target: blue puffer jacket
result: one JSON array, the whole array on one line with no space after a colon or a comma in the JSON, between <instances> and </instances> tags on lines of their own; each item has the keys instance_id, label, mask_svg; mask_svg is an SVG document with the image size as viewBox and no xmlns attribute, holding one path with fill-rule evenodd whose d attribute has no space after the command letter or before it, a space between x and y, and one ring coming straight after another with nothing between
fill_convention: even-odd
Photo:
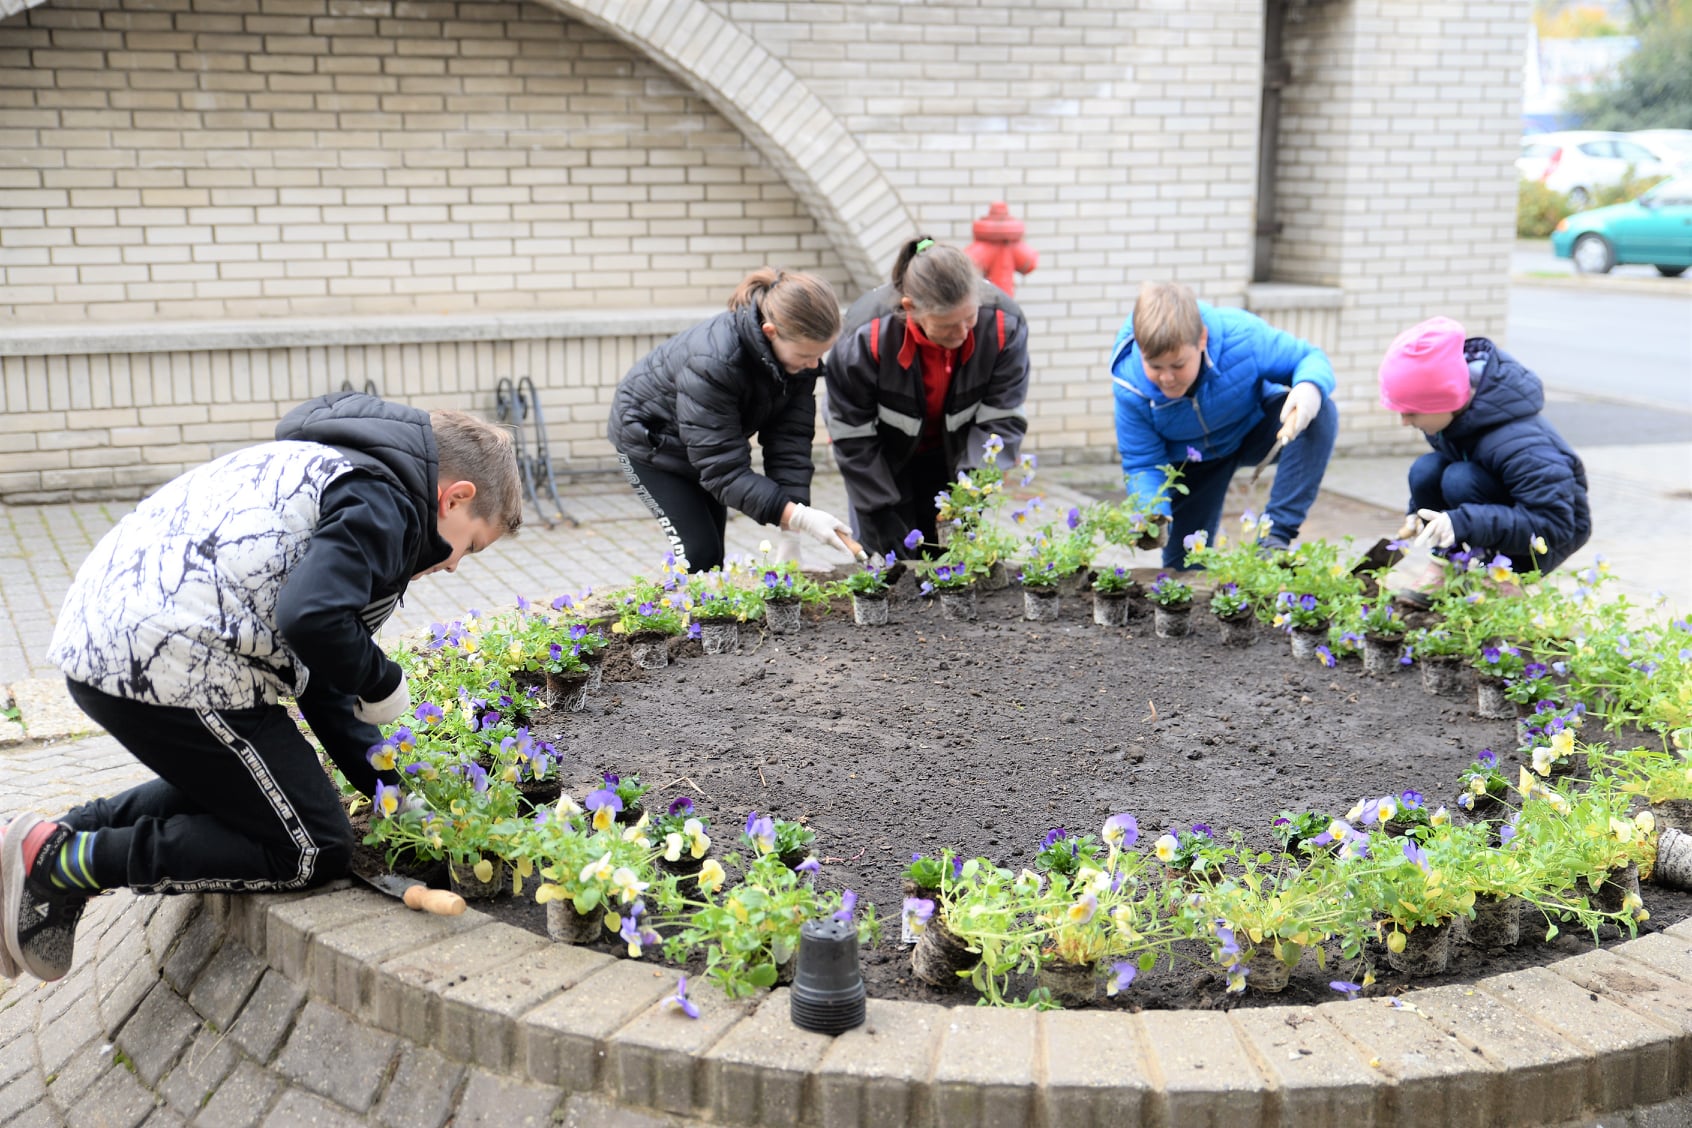
<instances>
[{"instance_id":1,"label":"blue puffer jacket","mask_svg":"<svg viewBox=\"0 0 1692 1128\"><path fill-rule=\"evenodd\" d=\"M1434 450L1452 461L1471 461L1501 483L1513 501L1507 504L1464 504L1449 511L1457 541L1488 552L1501 552L1526 568L1534 536L1543 537L1550 551L1536 557L1541 571L1549 572L1588 541L1591 533L1588 485L1582 461L1552 425L1541 416L1545 395L1539 378L1487 338L1469 338L1464 345L1474 391L1471 401L1442 432L1427 437Z\"/></svg>"},{"instance_id":2,"label":"blue puffer jacket","mask_svg":"<svg viewBox=\"0 0 1692 1128\"><path fill-rule=\"evenodd\" d=\"M1330 362L1321 349L1273 327L1245 310L1214 307L1201 302L1198 307L1209 335L1200 374L1185 396L1169 400L1145 374L1130 315L1120 332L1112 351L1111 370L1114 386L1116 432L1128 493L1150 499L1164 480L1158 464L1187 462L1189 446L1207 460L1235 454L1247 433L1263 419L1263 402L1285 394L1293 383L1314 382L1328 398L1334 391L1335 381Z\"/></svg>"}]
</instances>

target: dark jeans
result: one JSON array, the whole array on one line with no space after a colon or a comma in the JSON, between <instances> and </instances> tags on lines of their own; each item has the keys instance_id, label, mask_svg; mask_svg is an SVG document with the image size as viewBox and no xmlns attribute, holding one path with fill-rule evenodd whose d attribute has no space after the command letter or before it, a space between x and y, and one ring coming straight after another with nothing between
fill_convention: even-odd
<instances>
[{"instance_id":1,"label":"dark jeans","mask_svg":"<svg viewBox=\"0 0 1692 1128\"><path fill-rule=\"evenodd\" d=\"M635 460L619 452L618 456L623 474L641 500L658 521L670 544L678 565L687 572L703 572L722 566L725 554L726 506L703 488L697 480L672 473Z\"/></svg>"},{"instance_id":2,"label":"dark jeans","mask_svg":"<svg viewBox=\"0 0 1692 1128\"><path fill-rule=\"evenodd\" d=\"M1514 500L1505 486L1487 470L1472 462L1453 460L1431 450L1414 461L1408 475L1410 490L1410 512L1425 509L1444 512L1466 505L1514 505ZM1511 556L1512 570L1524 573L1535 568L1548 572L1562 562L1577 546L1551 544L1548 553L1529 556L1518 554ZM1493 545L1472 545L1473 551L1495 553L1499 549Z\"/></svg>"},{"instance_id":3,"label":"dark jeans","mask_svg":"<svg viewBox=\"0 0 1692 1128\"><path fill-rule=\"evenodd\" d=\"M1410 512L1427 509L1443 512L1465 504L1512 504L1513 500L1503 485L1485 469L1472 462L1451 460L1437 452L1430 451L1414 461L1408 475L1410 491Z\"/></svg>"},{"instance_id":4,"label":"dark jeans","mask_svg":"<svg viewBox=\"0 0 1692 1128\"><path fill-rule=\"evenodd\" d=\"M917 454L897 475L900 499L890 510L879 510L866 517L853 505L851 516L852 535L868 551L880 554L894 552L901 557L918 555L905 549L903 539L913 528L921 531L925 542L933 546L938 540L936 495L949 488L956 470L950 466L943 448L937 447L931 451Z\"/></svg>"},{"instance_id":5,"label":"dark jeans","mask_svg":"<svg viewBox=\"0 0 1692 1128\"><path fill-rule=\"evenodd\" d=\"M1282 425L1278 416L1287 396L1282 395L1263 403L1263 417L1232 454L1186 464L1181 482L1189 492L1173 496L1171 524L1162 562L1164 567L1181 568L1185 559L1184 539L1202 529L1214 540L1230 482L1237 469L1255 467L1269 452ZM1324 396L1317 416L1302 434L1280 451L1265 513L1271 522L1270 535L1291 544L1316 497L1338 433L1338 411L1331 398Z\"/></svg>"},{"instance_id":6,"label":"dark jeans","mask_svg":"<svg viewBox=\"0 0 1692 1128\"><path fill-rule=\"evenodd\" d=\"M125 885L140 892L170 893L304 889L344 876L351 858L352 831L329 777L286 709L278 705L232 710L201 710L150 705L109 695L71 680L67 688L79 707L160 778L116 795L78 806L58 821L77 831L97 831L94 876L103 886Z\"/></svg>"}]
</instances>

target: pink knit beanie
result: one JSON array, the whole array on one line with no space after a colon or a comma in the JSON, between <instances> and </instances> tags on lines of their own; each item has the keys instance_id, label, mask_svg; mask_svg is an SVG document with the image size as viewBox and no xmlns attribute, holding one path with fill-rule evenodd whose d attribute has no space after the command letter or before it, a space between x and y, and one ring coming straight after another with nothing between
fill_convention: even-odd
<instances>
[{"instance_id":1,"label":"pink knit beanie","mask_svg":"<svg viewBox=\"0 0 1692 1128\"><path fill-rule=\"evenodd\" d=\"M1468 403L1470 396L1470 376L1463 349L1465 334L1462 326L1449 318L1437 316L1422 322L1400 334L1391 344L1379 368L1382 405L1396 413L1432 414L1457 411Z\"/></svg>"}]
</instances>

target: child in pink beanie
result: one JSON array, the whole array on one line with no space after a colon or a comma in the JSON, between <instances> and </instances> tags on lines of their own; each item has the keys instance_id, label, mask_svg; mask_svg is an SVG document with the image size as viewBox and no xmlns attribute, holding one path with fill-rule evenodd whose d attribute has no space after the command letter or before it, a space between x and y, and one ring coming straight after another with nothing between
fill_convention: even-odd
<instances>
[{"instance_id":1,"label":"child in pink beanie","mask_svg":"<svg viewBox=\"0 0 1692 1128\"><path fill-rule=\"evenodd\" d=\"M1415 460L1409 472L1409 517L1398 535L1441 550L1461 544L1486 557L1507 556L1514 570L1549 572L1588 540L1592 525L1583 464L1561 435L1542 416L1544 392L1537 376L1486 338L1465 338L1462 326L1447 317L1433 317L1401 333L1390 345L1379 369L1382 405L1425 434L1432 451Z\"/></svg>"}]
</instances>

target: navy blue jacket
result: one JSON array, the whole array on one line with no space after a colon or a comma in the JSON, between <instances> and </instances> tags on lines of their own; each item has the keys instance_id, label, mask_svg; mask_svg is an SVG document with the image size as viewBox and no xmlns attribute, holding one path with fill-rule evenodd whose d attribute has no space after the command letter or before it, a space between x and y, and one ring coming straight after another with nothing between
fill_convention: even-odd
<instances>
[{"instance_id":1,"label":"navy blue jacket","mask_svg":"<svg viewBox=\"0 0 1692 1128\"><path fill-rule=\"evenodd\" d=\"M1554 427L1541 416L1544 399L1541 379L1487 338L1469 338L1464 345L1474 390L1471 401L1444 430L1427 438L1434 450L1449 460L1472 462L1499 481L1511 499L1507 504L1463 504L1449 511L1457 541L1479 550L1504 553L1522 570L1534 559L1542 572L1549 572L1586 543L1592 531L1587 480L1581 460ZM1530 548L1535 537L1543 537L1549 551L1535 555Z\"/></svg>"}]
</instances>

